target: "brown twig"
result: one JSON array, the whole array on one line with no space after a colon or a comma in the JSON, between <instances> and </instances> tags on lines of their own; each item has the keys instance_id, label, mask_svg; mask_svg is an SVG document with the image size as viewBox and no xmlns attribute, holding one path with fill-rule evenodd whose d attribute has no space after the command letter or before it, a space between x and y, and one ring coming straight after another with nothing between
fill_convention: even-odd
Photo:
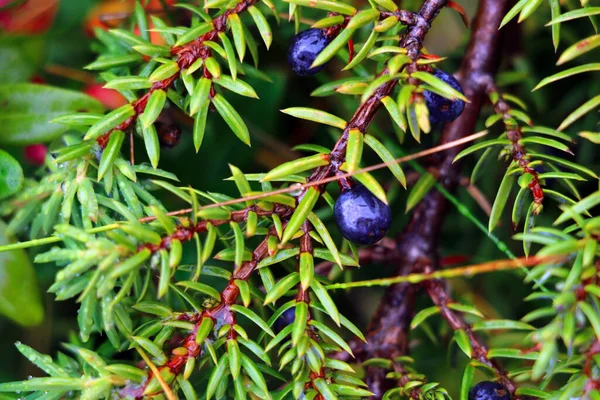
<instances>
[{"instance_id":1,"label":"brown twig","mask_svg":"<svg viewBox=\"0 0 600 400\"><path fill-rule=\"evenodd\" d=\"M474 130L484 99L486 88L483 83L489 82L495 71L500 47L501 33L498 28L510 0L482 0L474 23L470 41L460 69L457 74L465 95L469 100L461 116L454 122L445 126L440 143L447 143L465 136ZM357 341L351 343L354 351L364 359L383 355L388 358L406 354L408 347L408 334L413 313L415 297L417 288L407 283L400 283L389 288L382 299L378 309L369 326L367 335L368 345L364 345ZM439 191L430 191L415 209L409 224L398 239L398 250L402 257L400 264L397 270L397 275L405 275L431 268L436 269L439 265L437 250L439 237L447 207L447 201ZM453 164L453 160L460 150L460 146L447 151L443 158L439 159L436 166L439 171L438 181L448 189L454 189L460 180L459 164ZM369 384L370 390L381 396L385 390L395 384L385 380L385 374L380 371L370 371Z\"/></svg>"},{"instance_id":2,"label":"brown twig","mask_svg":"<svg viewBox=\"0 0 600 400\"><path fill-rule=\"evenodd\" d=\"M472 349L472 354L471 358L477 360L482 363L495 370L500 379L501 383L508 389L513 396L516 389L516 385L508 377L505 370L494 360L490 360L487 356L488 351L486 347L475 335L472 330L470 325L466 323L459 313L449 308L448 304L454 302L448 295L442 281L436 280L426 281L424 285L430 297L450 326L454 330L463 330L468 334Z\"/></svg>"},{"instance_id":3,"label":"brown twig","mask_svg":"<svg viewBox=\"0 0 600 400\"><path fill-rule=\"evenodd\" d=\"M524 174L531 175L531 181L528 185L533 197L533 200L536 206L533 210L535 216L541 211L541 205L544 199L544 193L536 170L530 167L530 162L525 147L519 142L522 138L522 134L520 126L514 123L514 118L510 115L511 107L503 98L493 79L489 79L486 83L486 92L491 96L498 97L494 104L494 109L496 113L502 114L508 140L512 142L512 159L522 169Z\"/></svg>"}]
</instances>

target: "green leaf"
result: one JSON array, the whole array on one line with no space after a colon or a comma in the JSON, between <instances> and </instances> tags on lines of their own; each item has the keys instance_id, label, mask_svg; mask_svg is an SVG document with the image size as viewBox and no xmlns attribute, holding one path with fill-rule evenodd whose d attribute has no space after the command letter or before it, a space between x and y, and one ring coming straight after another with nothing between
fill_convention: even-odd
<instances>
[{"instance_id":1,"label":"green leaf","mask_svg":"<svg viewBox=\"0 0 600 400\"><path fill-rule=\"evenodd\" d=\"M488 227L488 231L491 232L495 228L499 221L502 215L502 213L508 200L509 195L515 180L515 176L505 173L497 192L492 208L489 220Z\"/></svg>"},{"instance_id":2,"label":"green leaf","mask_svg":"<svg viewBox=\"0 0 600 400\"><path fill-rule=\"evenodd\" d=\"M560 32L561 24L553 24L551 28L552 32L552 39L554 47L555 52L557 52L560 41ZM550 4L551 12L551 16L553 20L559 17L561 13L560 4L560 0L549 0Z\"/></svg>"},{"instance_id":3,"label":"green leaf","mask_svg":"<svg viewBox=\"0 0 600 400\"><path fill-rule=\"evenodd\" d=\"M501 28L513 19L523 8L530 0L519 0L519 2L514 5L508 12L504 17L500 24L500 28Z\"/></svg>"},{"instance_id":4,"label":"green leaf","mask_svg":"<svg viewBox=\"0 0 600 400\"><path fill-rule=\"evenodd\" d=\"M338 35L327 47L320 52L312 64L311 69L324 64L333 58L339 50L346 46L348 42L356 30L349 28L345 28Z\"/></svg>"},{"instance_id":5,"label":"green leaf","mask_svg":"<svg viewBox=\"0 0 600 400\"><path fill-rule=\"evenodd\" d=\"M163 108L166 101L166 91L162 90L154 90L151 94L143 113L138 117L142 123L144 128L146 128L154 123L160 114Z\"/></svg>"},{"instance_id":6,"label":"green leaf","mask_svg":"<svg viewBox=\"0 0 600 400\"><path fill-rule=\"evenodd\" d=\"M314 169L320 166L324 166L329 164L329 156L325 154L316 154L316 155L300 158L296 160L290 161L280 165L274 168L261 179L261 182L266 182L282 178L300 172Z\"/></svg>"},{"instance_id":7,"label":"green leaf","mask_svg":"<svg viewBox=\"0 0 600 400\"><path fill-rule=\"evenodd\" d=\"M214 82L223 87L240 95L252 98L258 99L258 96L255 91L250 85L243 81L238 79L234 81L230 76L224 75L220 75L219 79L215 79Z\"/></svg>"},{"instance_id":8,"label":"green leaf","mask_svg":"<svg viewBox=\"0 0 600 400\"><path fill-rule=\"evenodd\" d=\"M257 314L253 311L245 307L240 305L235 304L230 306L231 310L244 316L256 324L261 330L265 332L272 337L276 336L272 330L266 322Z\"/></svg>"},{"instance_id":9,"label":"green leaf","mask_svg":"<svg viewBox=\"0 0 600 400\"><path fill-rule=\"evenodd\" d=\"M205 107L210 100L210 90L212 85L212 81L207 78L203 77L199 79L193 90L190 102L190 116L195 114L204 107Z\"/></svg>"},{"instance_id":10,"label":"green leaf","mask_svg":"<svg viewBox=\"0 0 600 400\"><path fill-rule=\"evenodd\" d=\"M216 94L213 98L212 101L215 107L221 116L240 140L244 143L250 146L250 135L246 125L240 116L230 103L220 94Z\"/></svg>"},{"instance_id":11,"label":"green leaf","mask_svg":"<svg viewBox=\"0 0 600 400\"><path fill-rule=\"evenodd\" d=\"M200 292L209 296L210 296L216 300L221 300L221 294L217 290L210 286L199 282L187 281L182 281L177 283L177 285L191 290Z\"/></svg>"},{"instance_id":12,"label":"green leaf","mask_svg":"<svg viewBox=\"0 0 600 400\"><path fill-rule=\"evenodd\" d=\"M486 330L502 330L506 329L511 330L534 330L534 327L526 323L518 321L506 320L485 320L474 323L472 326L473 331Z\"/></svg>"},{"instance_id":13,"label":"green leaf","mask_svg":"<svg viewBox=\"0 0 600 400\"><path fill-rule=\"evenodd\" d=\"M210 32L214 28L212 23L207 22L198 25L188 30L183 34L179 37L174 46L180 46L184 44L192 41L206 33Z\"/></svg>"},{"instance_id":14,"label":"green leaf","mask_svg":"<svg viewBox=\"0 0 600 400\"><path fill-rule=\"evenodd\" d=\"M248 10L253 19L266 46L268 50L272 42L273 36L269 25L265 17L261 11L255 6L250 6Z\"/></svg>"},{"instance_id":15,"label":"green leaf","mask_svg":"<svg viewBox=\"0 0 600 400\"><path fill-rule=\"evenodd\" d=\"M542 2L544 0L531 0L525 5L521 11L518 21L520 23L530 16L539 6Z\"/></svg>"},{"instance_id":16,"label":"green leaf","mask_svg":"<svg viewBox=\"0 0 600 400\"><path fill-rule=\"evenodd\" d=\"M135 110L131 104L127 104L121 107L120 107L106 115L100 120L90 127L86 134L84 138L86 140L91 139L95 139L102 135L106 133L129 118L135 116Z\"/></svg>"},{"instance_id":17,"label":"green leaf","mask_svg":"<svg viewBox=\"0 0 600 400\"><path fill-rule=\"evenodd\" d=\"M313 28L317 28L321 29L330 27L341 24L345 21L345 18L341 15L331 15L333 16L326 17L321 19L317 21L312 25L310 26Z\"/></svg>"},{"instance_id":18,"label":"green leaf","mask_svg":"<svg viewBox=\"0 0 600 400\"><path fill-rule=\"evenodd\" d=\"M557 65L560 65L572 60L577 57L599 46L600 46L600 35L594 35L583 39L572 45L563 52L557 61Z\"/></svg>"},{"instance_id":19,"label":"green leaf","mask_svg":"<svg viewBox=\"0 0 600 400\"><path fill-rule=\"evenodd\" d=\"M553 139L542 137L528 137L519 140L519 144L524 144L533 143L555 148L562 151L566 152L570 154L573 154L567 145L564 144Z\"/></svg>"},{"instance_id":20,"label":"green leaf","mask_svg":"<svg viewBox=\"0 0 600 400\"><path fill-rule=\"evenodd\" d=\"M558 130L563 130L569 126L577 120L590 112L600 105L600 95L598 95L589 100L575 110L566 117L563 121L558 128Z\"/></svg>"},{"instance_id":21,"label":"green leaf","mask_svg":"<svg viewBox=\"0 0 600 400\"><path fill-rule=\"evenodd\" d=\"M229 363L231 375L234 380L238 379L240 373L241 367L241 354L238 342L234 339L228 339L227 342L227 352L229 356Z\"/></svg>"},{"instance_id":22,"label":"green leaf","mask_svg":"<svg viewBox=\"0 0 600 400\"><path fill-rule=\"evenodd\" d=\"M66 113L83 112L100 113L104 107L95 99L80 92L57 88L49 86L36 84L7 84L0 86L0 104L2 104L2 111L0 115L0 123L2 130L0 137L0 145L25 145L51 141L67 130L66 126L49 121Z\"/></svg>"},{"instance_id":23,"label":"green leaf","mask_svg":"<svg viewBox=\"0 0 600 400\"><path fill-rule=\"evenodd\" d=\"M346 162L347 172L351 173L359 168L360 161L362 157L363 144L363 140L364 134L358 129L350 129L348 135L347 147L346 152Z\"/></svg>"},{"instance_id":24,"label":"green leaf","mask_svg":"<svg viewBox=\"0 0 600 400\"><path fill-rule=\"evenodd\" d=\"M209 400L215 393L219 384L225 377L225 372L228 365L229 359L229 355L225 353L219 360L217 365L211 374L208 381L208 385L206 391L206 396L207 400Z\"/></svg>"},{"instance_id":25,"label":"green leaf","mask_svg":"<svg viewBox=\"0 0 600 400\"><path fill-rule=\"evenodd\" d=\"M473 378L475 370L474 366L470 362L465 368L464 372L463 372L460 390L460 395L459 400L469 400L469 393L472 387L473 383Z\"/></svg>"},{"instance_id":26,"label":"green leaf","mask_svg":"<svg viewBox=\"0 0 600 400\"><path fill-rule=\"evenodd\" d=\"M131 339L135 342L141 347L153 356L160 365L164 364L168 359L159 346L152 341L147 338L138 336L132 336Z\"/></svg>"},{"instance_id":27,"label":"green leaf","mask_svg":"<svg viewBox=\"0 0 600 400\"><path fill-rule=\"evenodd\" d=\"M148 248L144 248L138 252L134 255L126 259L115 266L114 266L109 275L109 279L116 279L129 273L139 268L150 256L151 252Z\"/></svg>"},{"instance_id":28,"label":"green leaf","mask_svg":"<svg viewBox=\"0 0 600 400\"><path fill-rule=\"evenodd\" d=\"M308 304L304 302L296 302L295 310L295 314L292 331L292 345L296 347L301 337L303 337L305 333L308 315Z\"/></svg>"},{"instance_id":29,"label":"green leaf","mask_svg":"<svg viewBox=\"0 0 600 400\"><path fill-rule=\"evenodd\" d=\"M472 348L469 337L467 333L464 329L459 329L454 332L454 338L456 342L462 351L466 354L468 358L471 358L472 354Z\"/></svg>"},{"instance_id":30,"label":"green leaf","mask_svg":"<svg viewBox=\"0 0 600 400\"><path fill-rule=\"evenodd\" d=\"M153 168L157 168L160 156L160 145L158 135L156 129L154 125L150 125L147 127L142 128L144 142L147 154L150 160L151 164Z\"/></svg>"},{"instance_id":31,"label":"green leaf","mask_svg":"<svg viewBox=\"0 0 600 400\"><path fill-rule=\"evenodd\" d=\"M388 204L386 193L379 183L370 173L366 172L361 172L352 176L371 192L371 193L384 203ZM345 163L340 169L344 170Z\"/></svg>"},{"instance_id":32,"label":"green leaf","mask_svg":"<svg viewBox=\"0 0 600 400\"><path fill-rule=\"evenodd\" d=\"M228 64L229 69L233 80L235 81L237 76L237 62L235 56L235 51L231 42L225 33L222 32L218 34L226 54L226 57Z\"/></svg>"},{"instance_id":33,"label":"green leaf","mask_svg":"<svg viewBox=\"0 0 600 400\"><path fill-rule=\"evenodd\" d=\"M320 193L318 189L314 187L309 187L289 221L283 233L281 244L282 245L288 242L300 228L301 226L307 218L320 196Z\"/></svg>"},{"instance_id":34,"label":"green leaf","mask_svg":"<svg viewBox=\"0 0 600 400\"><path fill-rule=\"evenodd\" d=\"M359 51L355 56L350 63L343 68L343 70L349 70L360 64L369 54L369 53L375 44L377 40L378 36L378 32L372 31L368 38Z\"/></svg>"},{"instance_id":35,"label":"green leaf","mask_svg":"<svg viewBox=\"0 0 600 400\"><path fill-rule=\"evenodd\" d=\"M372 9L367 9L359 11L359 12L352 16L346 27L347 29L351 29L355 30L367 25L375 21L379 18L381 14L379 10L375 8L370 8Z\"/></svg>"},{"instance_id":36,"label":"green leaf","mask_svg":"<svg viewBox=\"0 0 600 400\"><path fill-rule=\"evenodd\" d=\"M600 70L600 63L591 63L571 68L545 78L541 81L538 84L532 91L535 91L549 84L568 77L578 74L588 72L596 71ZM569 14L563 14L563 16Z\"/></svg>"},{"instance_id":37,"label":"green leaf","mask_svg":"<svg viewBox=\"0 0 600 400\"><path fill-rule=\"evenodd\" d=\"M23 184L23 171L18 161L13 158L10 154L1 149L0 150L0 200L11 196L19 191Z\"/></svg>"},{"instance_id":38,"label":"green leaf","mask_svg":"<svg viewBox=\"0 0 600 400\"><path fill-rule=\"evenodd\" d=\"M300 255L299 265L300 283L303 291L307 291L313 281L314 277L314 260L312 254L309 252L301 252Z\"/></svg>"},{"instance_id":39,"label":"green leaf","mask_svg":"<svg viewBox=\"0 0 600 400\"><path fill-rule=\"evenodd\" d=\"M350 5L340 2L332 0L284 0L287 2L298 5L308 7L315 8L327 11L334 12L346 15L352 15L356 13L356 9Z\"/></svg>"},{"instance_id":40,"label":"green leaf","mask_svg":"<svg viewBox=\"0 0 600 400\"><path fill-rule=\"evenodd\" d=\"M318 217L315 213L311 212L308 216L308 218L316 232L317 232L323 241L325 245L330 252L336 263L338 265L342 268L342 263L339 252L326 226Z\"/></svg>"},{"instance_id":41,"label":"green leaf","mask_svg":"<svg viewBox=\"0 0 600 400\"><path fill-rule=\"evenodd\" d=\"M432 87L438 94L448 99L453 100L459 99L468 102L468 99L460 92L452 87L447 83L433 75L422 71L412 72L411 77L418 79Z\"/></svg>"},{"instance_id":42,"label":"green leaf","mask_svg":"<svg viewBox=\"0 0 600 400\"><path fill-rule=\"evenodd\" d=\"M203 105L198 111L194 117L193 138L194 146L197 153L203 141L205 132L207 117L209 109L210 102L206 101Z\"/></svg>"},{"instance_id":43,"label":"green leaf","mask_svg":"<svg viewBox=\"0 0 600 400\"><path fill-rule=\"evenodd\" d=\"M576 204L567 208L557 219L554 223L554 225L560 224L572 218L572 214L579 215L577 214L582 214L587 211L599 204L600 204L600 192L596 192L581 200Z\"/></svg>"},{"instance_id":44,"label":"green leaf","mask_svg":"<svg viewBox=\"0 0 600 400\"><path fill-rule=\"evenodd\" d=\"M25 381L17 382L8 382L0 384L0 392L16 392L39 391L45 392L50 391L59 391L82 390L88 381L80 378L69 378L47 377L45 378L33 378Z\"/></svg>"},{"instance_id":45,"label":"green leaf","mask_svg":"<svg viewBox=\"0 0 600 400\"><path fill-rule=\"evenodd\" d=\"M404 173L402 169L399 164L395 162L395 158L387 148L379 141L373 136L366 134L364 140L364 141L372 150L376 152L383 162L389 163L388 167L392 173L404 188L406 188L406 178Z\"/></svg>"},{"instance_id":46,"label":"green leaf","mask_svg":"<svg viewBox=\"0 0 600 400\"><path fill-rule=\"evenodd\" d=\"M157 68L154 71L149 77L148 80L151 82L157 82L171 78L178 75L180 71L179 63L172 61L161 65Z\"/></svg>"},{"instance_id":47,"label":"green leaf","mask_svg":"<svg viewBox=\"0 0 600 400\"><path fill-rule=\"evenodd\" d=\"M333 300L324 286L317 280L313 280L310 286L314 293L317 297L319 301L326 311L326 312L337 325L340 326L340 315L334 300Z\"/></svg>"},{"instance_id":48,"label":"green leaf","mask_svg":"<svg viewBox=\"0 0 600 400\"><path fill-rule=\"evenodd\" d=\"M282 279L266 294L264 302L265 305L275 302L299 282L299 273L295 272L288 275Z\"/></svg>"},{"instance_id":49,"label":"green leaf","mask_svg":"<svg viewBox=\"0 0 600 400\"><path fill-rule=\"evenodd\" d=\"M271 398L263 375L252 360L243 354L242 355L241 360L242 366L245 372L246 372L256 386L257 386L261 389L266 396L267 400L270 400Z\"/></svg>"},{"instance_id":50,"label":"green leaf","mask_svg":"<svg viewBox=\"0 0 600 400\"><path fill-rule=\"evenodd\" d=\"M580 310L584 313L595 333L597 340L600 340L600 317L595 309L589 304L585 302L580 302L579 305Z\"/></svg>"},{"instance_id":51,"label":"green leaf","mask_svg":"<svg viewBox=\"0 0 600 400\"><path fill-rule=\"evenodd\" d=\"M436 181L436 177L429 173L424 173L419 179L410 192L407 199L406 208L406 212L410 211L414 207L421 201L433 186Z\"/></svg>"},{"instance_id":52,"label":"green leaf","mask_svg":"<svg viewBox=\"0 0 600 400\"><path fill-rule=\"evenodd\" d=\"M570 142L575 142L569 135L554 129L541 126L534 126L532 127L524 127L520 130L525 133L533 132L561 139Z\"/></svg>"},{"instance_id":53,"label":"green leaf","mask_svg":"<svg viewBox=\"0 0 600 400\"><path fill-rule=\"evenodd\" d=\"M124 91L127 90L148 89L152 86L152 82L150 82L148 78L136 76L124 76L110 79L104 87L104 88L108 89L112 89Z\"/></svg>"},{"instance_id":54,"label":"green leaf","mask_svg":"<svg viewBox=\"0 0 600 400\"><path fill-rule=\"evenodd\" d=\"M561 165L565 167L582 173L590 176L593 178L598 179L598 175L591 170L579 164L572 162L566 160L559 157L554 156L541 153L535 153L529 152L535 158L546 160Z\"/></svg>"},{"instance_id":55,"label":"green leaf","mask_svg":"<svg viewBox=\"0 0 600 400\"><path fill-rule=\"evenodd\" d=\"M234 41L235 47L237 51L240 62L241 60L242 62L245 56L246 46L246 40L243 27L242 22L238 14L233 13L228 16L228 21L231 27L231 30Z\"/></svg>"},{"instance_id":56,"label":"green leaf","mask_svg":"<svg viewBox=\"0 0 600 400\"><path fill-rule=\"evenodd\" d=\"M406 131L407 125L406 119L402 113L401 113L397 104L390 96L386 96L381 100L392 119L398 126L402 131Z\"/></svg>"},{"instance_id":57,"label":"green leaf","mask_svg":"<svg viewBox=\"0 0 600 400\"><path fill-rule=\"evenodd\" d=\"M415 329L423 322L428 318L441 312L437 306L433 306L424 309L418 312L414 317L411 322L411 329Z\"/></svg>"},{"instance_id":58,"label":"green leaf","mask_svg":"<svg viewBox=\"0 0 600 400\"><path fill-rule=\"evenodd\" d=\"M453 162L455 162L467 155L479 150L492 146L499 145L510 145L511 141L507 139L494 139L492 140L484 141L471 146L461 151L455 158Z\"/></svg>"},{"instance_id":59,"label":"green leaf","mask_svg":"<svg viewBox=\"0 0 600 400\"><path fill-rule=\"evenodd\" d=\"M114 163L120 152L122 143L124 139L125 134L121 131L115 131L111 133L111 134L108 142L102 154L98 169L98 181L102 180L105 174L113 167Z\"/></svg>"},{"instance_id":60,"label":"green leaf","mask_svg":"<svg viewBox=\"0 0 600 400\"><path fill-rule=\"evenodd\" d=\"M320 322L313 319L308 323L317 329L321 334L331 340L345 351L351 355L353 355L350 346L346 343L342 337L338 335L335 331L326 325Z\"/></svg>"},{"instance_id":61,"label":"green leaf","mask_svg":"<svg viewBox=\"0 0 600 400\"><path fill-rule=\"evenodd\" d=\"M286 260L299 254L299 248L295 246L295 248L279 250L275 255L267 257L263 259L258 263L257 268L261 268L272 265L280 263Z\"/></svg>"},{"instance_id":62,"label":"green leaf","mask_svg":"<svg viewBox=\"0 0 600 400\"><path fill-rule=\"evenodd\" d=\"M106 56L102 56L92 63L85 66L84 69L93 70L102 70L137 63L142 61L142 57L137 54L125 54L127 55Z\"/></svg>"},{"instance_id":63,"label":"green leaf","mask_svg":"<svg viewBox=\"0 0 600 400\"><path fill-rule=\"evenodd\" d=\"M21 249L5 252L0 252L0 314L1 314L11 319L20 325L27 327L31 327L39 325L42 321L44 317L44 309L41 302L41 297L37 282L35 271L25 251ZM4 222L0 220L0 247L15 242L13 238L9 236Z\"/></svg>"},{"instance_id":64,"label":"green leaf","mask_svg":"<svg viewBox=\"0 0 600 400\"><path fill-rule=\"evenodd\" d=\"M347 123L342 119L336 116L320 110L310 108L300 107L291 107L280 111L286 114L290 115L294 117L312 121L323 124L335 127L341 129L345 129Z\"/></svg>"},{"instance_id":65,"label":"green leaf","mask_svg":"<svg viewBox=\"0 0 600 400\"><path fill-rule=\"evenodd\" d=\"M563 14L556 18L553 18L547 25L552 25L584 17L587 17L600 14L600 7L589 7L585 8L581 8Z\"/></svg>"}]
</instances>

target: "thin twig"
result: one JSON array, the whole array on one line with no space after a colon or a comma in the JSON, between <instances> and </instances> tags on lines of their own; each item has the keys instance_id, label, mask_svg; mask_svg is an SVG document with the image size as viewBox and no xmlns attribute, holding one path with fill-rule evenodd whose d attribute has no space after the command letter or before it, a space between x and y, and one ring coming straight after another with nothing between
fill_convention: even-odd
<instances>
[{"instance_id":1,"label":"thin twig","mask_svg":"<svg viewBox=\"0 0 600 400\"><path fill-rule=\"evenodd\" d=\"M434 271L430 273L415 273L404 276L400 276L362 281L356 281L352 282L331 284L326 286L327 289L345 289L357 287L388 286L395 284L407 282L413 284L436 279L449 279L454 278L469 277L480 274L492 272L504 271L526 267L533 267L545 263L556 263L564 260L564 256L556 255L543 257L525 257L514 260L510 259L500 260L460 267Z\"/></svg>"},{"instance_id":2,"label":"thin twig","mask_svg":"<svg viewBox=\"0 0 600 400\"><path fill-rule=\"evenodd\" d=\"M336 181L347 178L362 172L372 171L378 169L386 168L396 163L400 163L424 157L432 154L450 149L454 146L459 146L467 142L473 141L483 136L486 132L484 131L464 138L452 143L448 143L409 155L401 157L389 162L381 163L351 172L325 178L319 181L303 183L303 184L298 183L289 187L261 193L256 195L239 198L217 203L213 203L197 208L197 211L212 208L222 207L254 200L259 200L273 195L293 192L313 186L320 186L330 182ZM62 238L55 236L50 236L45 238L11 244L0 247L0 253L13 250L27 248L60 242ZM123 223L119 222L103 226L96 227L86 231L88 233L99 233L118 229ZM187 208L169 212L168 211L167 216L176 216L189 214L194 210L191 208ZM155 221L157 217L151 216L138 219L139 222L144 223Z\"/></svg>"}]
</instances>

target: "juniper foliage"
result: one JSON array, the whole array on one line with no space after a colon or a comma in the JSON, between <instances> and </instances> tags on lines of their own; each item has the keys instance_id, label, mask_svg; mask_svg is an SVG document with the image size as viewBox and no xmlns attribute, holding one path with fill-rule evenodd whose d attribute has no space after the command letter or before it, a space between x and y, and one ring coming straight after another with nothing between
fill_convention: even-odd
<instances>
[{"instance_id":1,"label":"juniper foliage","mask_svg":"<svg viewBox=\"0 0 600 400\"><path fill-rule=\"evenodd\" d=\"M22 241L0 244L0 251L22 258L31 255L36 263L57 267L50 291L57 300L77 304L77 335L64 339L63 350L52 358L19 341L16 349L48 376L0 384L0 391L17 393L26 399L183 398L300 398L315 399L364 398L468 399L469 390L485 375L506 387L512 398L600 399L600 273L598 253L600 190L583 183L597 180L596 167L573 159L574 151L600 142L593 117L600 98L595 92L555 127L532 120L526 101L536 95L516 96L530 85L519 77L519 62L505 63L497 76L494 62L500 55L500 36L516 18L538 33L548 24L561 70L538 81L535 92L600 69L598 63L581 63L600 42L598 36L574 37L582 31L561 29L573 20L595 27L600 8L572 2L520 0L510 8L506 0L481 0L458 77L464 93L436 76L435 68L446 69L445 57L427 52L422 43L440 13L466 13L452 0L424 0L409 10L390 0L345 2L333 0L209 0L177 4L170 11L185 11L190 17L186 26L175 25L167 15L148 13L141 1L117 29L95 31L97 59L85 67L126 98L128 103L107 113L93 98L47 85L9 84L0 87L5 126L0 143L20 146L41 141L52 143L41 173L23 178L21 167L8 152L0 151L1 214L8 224L2 228ZM290 22L300 32L310 26L324 31L332 40L316 57L312 68L330 63L313 97L335 97L327 110L296 105L282 110L284 114L325 127L334 139L328 146L302 143L295 150L308 153L259 174L240 170L230 159L230 191L222 193L182 185L174 173L159 168L169 138L164 138L163 114L174 111L191 121L192 142L197 153L209 136L238 139L249 147L255 138L236 104L249 104L261 94L250 82L271 81L259 59ZM398 189L408 187L405 205L411 219L398 239L399 228L376 246L360 247L341 237L331 218L339 189L360 183L384 204L394 200L393 215L399 214ZM444 279L516 267L526 285L531 311L517 320L489 313L466 296L455 302ZM481 265L439 276L438 240L448 201L454 205L462 224L473 223L502 257L513 261ZM335 287L390 285L367 330L346 311ZM447 389L420 372L429 351L452 354L456 348L466 356L461 383ZM425 169L419 163L394 163L409 148L423 150L467 136L485 127L486 138L446 151ZM431 126L423 91L467 104L459 120L444 126ZM468 189L481 199L491 195L488 226L452 193L465 172ZM371 262L400 265L397 275L409 275L405 281L386 279L359 282L357 267ZM526 258L517 258L495 232L510 232L509 217ZM362 170L375 155L391 173L379 175ZM146 160L129 160L129 140L144 148ZM414 301L420 288L428 294L430 304ZM344 72L333 79L329 69L342 63ZM214 119L222 119L229 131L214 130ZM489 193L473 191L485 177ZM152 44L149 31L160 34L163 44ZM166 197L179 203L180 209L166 208ZM24 296L32 291L24 279ZM390 118L374 121L377 112ZM566 94L581 87L562 87ZM409 346L411 336L420 340Z\"/></svg>"}]
</instances>

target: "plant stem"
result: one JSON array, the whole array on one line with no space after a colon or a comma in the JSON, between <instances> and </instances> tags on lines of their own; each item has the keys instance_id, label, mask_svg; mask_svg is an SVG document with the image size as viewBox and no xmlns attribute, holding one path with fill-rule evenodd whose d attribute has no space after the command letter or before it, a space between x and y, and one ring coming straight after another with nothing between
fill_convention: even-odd
<instances>
[{"instance_id":1,"label":"plant stem","mask_svg":"<svg viewBox=\"0 0 600 400\"><path fill-rule=\"evenodd\" d=\"M447 124L442 134L441 143L447 143L460 138L473 132L483 103L486 88L483 84L495 71L500 49L501 32L497 29L509 3L509 0L481 0L468 47L457 75L466 96L469 100L461 116L451 124ZM367 346L355 340L351 344L354 351L361 354L360 359L382 356L392 359L397 356L406 354L408 350L408 335L413 314L417 288L409 283L399 283L388 288L368 328ZM398 249L402 259L396 273L399 276L425 271L427 267L435 271L439 264L437 249L439 236L447 209L447 200L439 190L431 190L415 209L410 222L397 241ZM457 185L460 175L459 165L452 162L462 147L458 146L447 151L437 164L439 171L438 182L447 190L453 190ZM381 396L386 389L395 384L385 379L385 372L377 371L369 371L368 383L371 391Z\"/></svg>"}]
</instances>

